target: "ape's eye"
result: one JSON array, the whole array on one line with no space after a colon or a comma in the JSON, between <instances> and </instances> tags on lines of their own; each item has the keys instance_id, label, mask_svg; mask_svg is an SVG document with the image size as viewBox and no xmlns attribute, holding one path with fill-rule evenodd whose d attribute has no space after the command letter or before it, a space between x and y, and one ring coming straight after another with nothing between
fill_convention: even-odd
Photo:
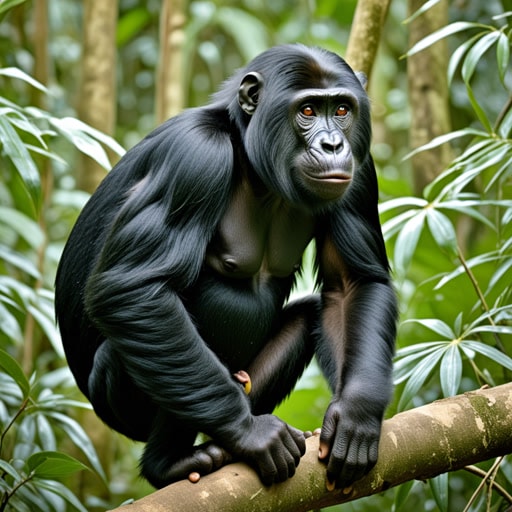
<instances>
[{"instance_id":1,"label":"ape's eye","mask_svg":"<svg viewBox=\"0 0 512 512\"><path fill-rule=\"evenodd\" d=\"M341 105L337 108L335 116L339 116L343 117L345 116L350 112L350 108L346 105Z\"/></svg>"},{"instance_id":2,"label":"ape's eye","mask_svg":"<svg viewBox=\"0 0 512 512\"><path fill-rule=\"evenodd\" d=\"M304 106L301 108L301 112L304 116L308 117L312 117L316 115L314 109L310 106Z\"/></svg>"}]
</instances>

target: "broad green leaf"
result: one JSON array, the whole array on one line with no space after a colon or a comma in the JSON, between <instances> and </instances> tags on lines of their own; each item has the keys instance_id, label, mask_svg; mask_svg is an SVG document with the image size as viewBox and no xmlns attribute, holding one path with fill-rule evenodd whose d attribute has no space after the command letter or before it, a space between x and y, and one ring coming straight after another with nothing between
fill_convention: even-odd
<instances>
[{"instance_id":1,"label":"broad green leaf","mask_svg":"<svg viewBox=\"0 0 512 512\"><path fill-rule=\"evenodd\" d=\"M418 395L419 391L444 353L444 349L440 349L425 357L416 367L416 369L408 380L405 386L399 401L398 409L402 410Z\"/></svg>"},{"instance_id":2,"label":"broad green leaf","mask_svg":"<svg viewBox=\"0 0 512 512\"><path fill-rule=\"evenodd\" d=\"M480 28L483 28L487 30L492 27L477 23L459 21L448 25L438 30L424 38L414 45L406 54L406 56L411 56L425 49L446 37L465 30Z\"/></svg>"},{"instance_id":3,"label":"broad green leaf","mask_svg":"<svg viewBox=\"0 0 512 512\"><path fill-rule=\"evenodd\" d=\"M41 184L38 170L33 160L26 147L8 120L5 116L0 116L0 145L14 165L16 170L21 178L32 200L35 210L39 210L41 195Z\"/></svg>"},{"instance_id":4,"label":"broad green leaf","mask_svg":"<svg viewBox=\"0 0 512 512\"><path fill-rule=\"evenodd\" d=\"M64 453L51 451L45 451L32 454L27 461L28 472L39 478L48 479L53 479L59 477L66 476L81 470L88 469L85 465L76 459Z\"/></svg>"},{"instance_id":5,"label":"broad green leaf","mask_svg":"<svg viewBox=\"0 0 512 512\"><path fill-rule=\"evenodd\" d=\"M457 240L455 230L450 220L445 215L433 208L427 208L427 221L430 231L438 246L448 250L455 254L457 250Z\"/></svg>"},{"instance_id":6,"label":"broad green leaf","mask_svg":"<svg viewBox=\"0 0 512 512\"><path fill-rule=\"evenodd\" d=\"M406 223L398 235L396 240L394 252L394 260L396 271L400 274L404 275L409 267L413 255L416 249L424 224L426 214L426 210L424 209L417 212L418 213Z\"/></svg>"},{"instance_id":7,"label":"broad green leaf","mask_svg":"<svg viewBox=\"0 0 512 512\"><path fill-rule=\"evenodd\" d=\"M23 394L23 398L27 398L30 392L30 384L18 362L4 350L0 349L0 368L16 382Z\"/></svg>"},{"instance_id":8,"label":"broad green leaf","mask_svg":"<svg viewBox=\"0 0 512 512\"><path fill-rule=\"evenodd\" d=\"M430 487L438 508L440 512L449 512L449 473L443 473L434 478L430 479L429 482Z\"/></svg>"},{"instance_id":9,"label":"broad green leaf","mask_svg":"<svg viewBox=\"0 0 512 512\"><path fill-rule=\"evenodd\" d=\"M464 340L461 344L461 349L463 349L466 354L466 349L469 349L473 351L481 354L491 359L502 366L512 371L512 359L508 356L502 352L492 347L480 342L469 340Z\"/></svg>"},{"instance_id":10,"label":"broad green leaf","mask_svg":"<svg viewBox=\"0 0 512 512\"><path fill-rule=\"evenodd\" d=\"M441 361L440 368L440 381L444 397L448 397L456 395L460 386L462 374L462 360L458 345L457 343L451 343L448 347Z\"/></svg>"},{"instance_id":11,"label":"broad green leaf","mask_svg":"<svg viewBox=\"0 0 512 512\"><path fill-rule=\"evenodd\" d=\"M478 63L482 58L486 51L499 39L501 32L494 30L484 34L469 50L463 63L462 70L462 77L466 84L469 84L475 69Z\"/></svg>"}]
</instances>

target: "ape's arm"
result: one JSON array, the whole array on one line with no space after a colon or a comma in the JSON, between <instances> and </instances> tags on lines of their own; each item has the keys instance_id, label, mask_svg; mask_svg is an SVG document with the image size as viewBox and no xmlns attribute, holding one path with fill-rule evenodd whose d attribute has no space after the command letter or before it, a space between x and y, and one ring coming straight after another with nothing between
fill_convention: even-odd
<instances>
[{"instance_id":1,"label":"ape's arm","mask_svg":"<svg viewBox=\"0 0 512 512\"><path fill-rule=\"evenodd\" d=\"M373 163L360 170L365 173L364 180L354 183L351 191L343 201L343 206L333 213L329 230L320 249L320 269L323 280L323 305L322 332L318 356L333 389L333 398L324 418L321 437L321 457L328 460L327 474L328 480L343 486L363 476L376 462L381 423L385 409L391 397L392 385L391 376L397 313L396 298L389 278L387 261L377 213L376 183Z\"/></svg>"}]
</instances>

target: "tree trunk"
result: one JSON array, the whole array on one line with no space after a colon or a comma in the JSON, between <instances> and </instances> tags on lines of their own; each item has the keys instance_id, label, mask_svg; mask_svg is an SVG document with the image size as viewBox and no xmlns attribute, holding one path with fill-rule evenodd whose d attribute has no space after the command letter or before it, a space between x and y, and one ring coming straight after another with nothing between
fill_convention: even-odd
<instances>
[{"instance_id":1,"label":"tree trunk","mask_svg":"<svg viewBox=\"0 0 512 512\"><path fill-rule=\"evenodd\" d=\"M355 12L345 57L348 63L354 70L364 72L369 80L377 52L378 47L383 26L387 16L390 0L358 0Z\"/></svg>"},{"instance_id":2,"label":"tree trunk","mask_svg":"<svg viewBox=\"0 0 512 512\"><path fill-rule=\"evenodd\" d=\"M447 79L448 55L448 49L446 39L408 58L408 77L410 101L411 122L410 129L410 145L412 149L422 146L438 136L447 133L451 130L449 99L449 91ZM452 159L451 151L449 145L443 145L437 148L412 156L413 175L415 193L420 195L424 187L446 168ZM422 14L410 23L409 42L410 47L420 40L448 23L448 0L441 0L440 2ZM409 11L412 15L424 4L424 0L409 0Z\"/></svg>"},{"instance_id":3,"label":"tree trunk","mask_svg":"<svg viewBox=\"0 0 512 512\"><path fill-rule=\"evenodd\" d=\"M79 98L78 113L81 120L95 128L109 135L113 135L115 126L116 106L116 31L118 8L118 0L85 0L84 8L82 72ZM92 193L96 188L105 175L105 170L98 164L87 156L81 154L77 184L78 188Z\"/></svg>"},{"instance_id":4,"label":"tree trunk","mask_svg":"<svg viewBox=\"0 0 512 512\"><path fill-rule=\"evenodd\" d=\"M400 414L384 422L377 465L368 475L349 488L330 492L325 489L325 466L318 461L318 436L307 439L307 450L294 477L283 483L265 488L254 472L242 463L231 464L193 484L187 481L181 481L158 491L124 508L117 508L116 512L191 512L195 511L252 512L302 512L346 502L381 492L410 480L423 480L479 462L512 452L512 383L497 387L484 389L435 402Z\"/></svg>"},{"instance_id":5,"label":"tree trunk","mask_svg":"<svg viewBox=\"0 0 512 512\"><path fill-rule=\"evenodd\" d=\"M161 16L160 27L160 54L156 84L156 120L158 124L175 115L183 109L184 104L182 61L182 50L184 42L184 27L185 23L184 0L164 0Z\"/></svg>"}]
</instances>

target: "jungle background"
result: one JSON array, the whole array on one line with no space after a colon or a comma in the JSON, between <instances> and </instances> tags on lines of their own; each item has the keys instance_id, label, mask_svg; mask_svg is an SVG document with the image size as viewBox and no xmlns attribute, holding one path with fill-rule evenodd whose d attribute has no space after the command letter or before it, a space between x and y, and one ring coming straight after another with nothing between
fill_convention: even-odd
<instances>
[{"instance_id":1,"label":"jungle background","mask_svg":"<svg viewBox=\"0 0 512 512\"><path fill-rule=\"evenodd\" d=\"M0 510L30 511L105 510L153 491L137 477L137 460L142 447L108 430L93 416L67 369L53 313L53 284L59 256L78 213L112 164L161 121L187 107L204 104L226 77L257 54L275 44L291 42L319 45L344 56L356 7L356 0L251 0L235 1L99 0L1 0L0 5ZM379 173L382 223L400 302L401 319L395 368L396 396L386 415L482 386L508 382L512 373L512 109L510 53L512 34L512 2L508 0L391 0L368 85L373 109L373 154ZM376 496L343 505L343 511L422 510L456 511L507 510L512 504L499 489L512 489L512 458L502 457L466 471L445 474L427 482L411 482ZM330 393L314 364L276 414L300 429L319 427ZM296 293L310 289L313 279L307 272Z\"/></svg>"}]
</instances>

